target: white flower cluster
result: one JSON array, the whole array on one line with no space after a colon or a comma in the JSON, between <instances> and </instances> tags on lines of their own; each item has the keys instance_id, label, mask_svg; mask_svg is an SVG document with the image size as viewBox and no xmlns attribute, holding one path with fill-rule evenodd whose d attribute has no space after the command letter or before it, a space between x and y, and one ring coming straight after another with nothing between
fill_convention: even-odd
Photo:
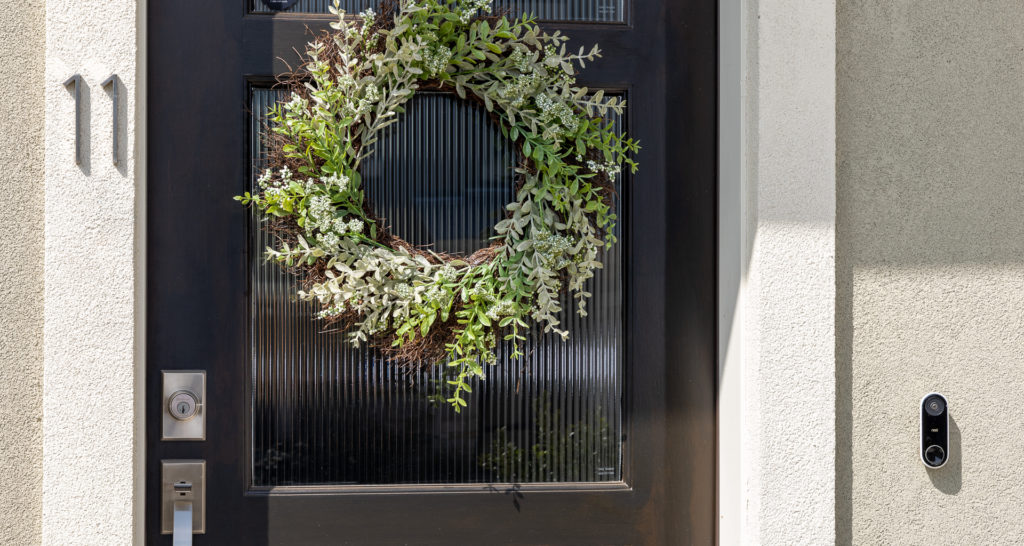
<instances>
[{"instance_id":1,"label":"white flower cluster","mask_svg":"<svg viewBox=\"0 0 1024 546\"><path fill-rule=\"evenodd\" d=\"M442 305L447 304L447 295L442 288L436 285L431 285L424 294L424 299L425 301L441 303Z\"/></svg>"},{"instance_id":2,"label":"white flower cluster","mask_svg":"<svg viewBox=\"0 0 1024 546\"><path fill-rule=\"evenodd\" d=\"M336 217L336 212L330 198L321 194L314 196L310 199L306 227L307 236L312 236L315 230L320 232L318 239L322 249L329 253L336 253L342 237L352 233L362 233L364 227L364 221L358 217L342 218ZM347 177L338 177L338 180L333 180L329 183L343 188L348 182Z\"/></svg>"},{"instance_id":3,"label":"white flower cluster","mask_svg":"<svg viewBox=\"0 0 1024 546\"><path fill-rule=\"evenodd\" d=\"M348 71L346 70L341 72L337 79L340 88L345 90L349 89L355 85L356 81L353 75Z\"/></svg>"},{"instance_id":4,"label":"white flower cluster","mask_svg":"<svg viewBox=\"0 0 1024 546\"><path fill-rule=\"evenodd\" d=\"M546 118L552 120L557 119L565 129L565 133L575 133L578 127L578 121L571 108L563 102L554 100L546 94L541 94L536 97L535 101L537 105L541 110Z\"/></svg>"},{"instance_id":5,"label":"white flower cluster","mask_svg":"<svg viewBox=\"0 0 1024 546\"><path fill-rule=\"evenodd\" d=\"M456 269L448 263L436 270L435 279L444 283L454 283L458 278L458 273Z\"/></svg>"},{"instance_id":6,"label":"white flower cluster","mask_svg":"<svg viewBox=\"0 0 1024 546\"><path fill-rule=\"evenodd\" d=\"M515 47L513 51L508 58L508 62L516 69L524 74L532 72L530 58L527 56L522 47Z\"/></svg>"},{"instance_id":7,"label":"white flower cluster","mask_svg":"<svg viewBox=\"0 0 1024 546\"><path fill-rule=\"evenodd\" d=\"M445 71L449 64L453 52L447 46L439 45L428 49L424 55L424 65L426 69L431 75L435 76Z\"/></svg>"},{"instance_id":8,"label":"white flower cluster","mask_svg":"<svg viewBox=\"0 0 1024 546\"><path fill-rule=\"evenodd\" d=\"M394 285L394 291L397 296L403 300L411 300L414 296L414 291L413 287L408 284L402 283Z\"/></svg>"},{"instance_id":9,"label":"white flower cluster","mask_svg":"<svg viewBox=\"0 0 1024 546\"><path fill-rule=\"evenodd\" d=\"M340 243L340 238L335 232L330 232L320 237L319 241L324 250L332 251L336 251Z\"/></svg>"},{"instance_id":10,"label":"white flower cluster","mask_svg":"<svg viewBox=\"0 0 1024 546\"><path fill-rule=\"evenodd\" d=\"M364 29L368 29L373 23L377 15L372 8L369 8L364 11L360 13L360 18L361 17L363 21Z\"/></svg>"},{"instance_id":11,"label":"white flower cluster","mask_svg":"<svg viewBox=\"0 0 1024 546\"><path fill-rule=\"evenodd\" d=\"M380 99L380 89L375 85L369 85L366 89L364 95L364 100L374 103L378 102Z\"/></svg>"},{"instance_id":12,"label":"white flower cluster","mask_svg":"<svg viewBox=\"0 0 1024 546\"><path fill-rule=\"evenodd\" d=\"M504 99L509 101L512 106L517 108L522 106L526 98L534 95L537 88L541 82L541 78L534 72L527 73L516 76L498 90L499 95Z\"/></svg>"},{"instance_id":13,"label":"white flower cluster","mask_svg":"<svg viewBox=\"0 0 1024 546\"><path fill-rule=\"evenodd\" d=\"M605 163L598 163L592 160L588 160L587 165L588 169L595 173L603 171L610 176L615 176L621 172L621 166L613 162Z\"/></svg>"},{"instance_id":14,"label":"white flower cluster","mask_svg":"<svg viewBox=\"0 0 1024 546\"><path fill-rule=\"evenodd\" d=\"M501 300L491 306L486 313L491 320L497 321L502 317L515 315L516 310L516 306L514 302L510 300Z\"/></svg>"},{"instance_id":15,"label":"white flower cluster","mask_svg":"<svg viewBox=\"0 0 1024 546\"><path fill-rule=\"evenodd\" d=\"M334 304L320 311L316 314L317 318L324 319L333 317L341 314L346 311L346 306L339 304Z\"/></svg>"},{"instance_id":16,"label":"white flower cluster","mask_svg":"<svg viewBox=\"0 0 1024 546\"><path fill-rule=\"evenodd\" d=\"M322 232L328 232L332 225L334 211L330 199L324 195L316 195L310 200L308 214L315 222L315 227Z\"/></svg>"},{"instance_id":17,"label":"white flower cluster","mask_svg":"<svg viewBox=\"0 0 1024 546\"><path fill-rule=\"evenodd\" d=\"M467 294L471 297L483 298L490 295L490 291L485 288L479 283L475 284L467 290Z\"/></svg>"},{"instance_id":18,"label":"white flower cluster","mask_svg":"<svg viewBox=\"0 0 1024 546\"><path fill-rule=\"evenodd\" d=\"M460 21L463 24L467 24L474 15L479 11L483 11L487 13L491 12L491 0L462 0L458 9Z\"/></svg>"},{"instance_id":19,"label":"white flower cluster","mask_svg":"<svg viewBox=\"0 0 1024 546\"><path fill-rule=\"evenodd\" d=\"M497 356L493 350L489 350L481 353L481 358L483 362L489 365L494 365L497 361ZM496 339L492 330L485 335L485 345L493 348L496 344ZM486 376L482 374L480 379L486 379Z\"/></svg>"},{"instance_id":20,"label":"white flower cluster","mask_svg":"<svg viewBox=\"0 0 1024 546\"><path fill-rule=\"evenodd\" d=\"M266 169L263 173L257 180L259 187L264 190L268 196L275 196L281 193L281 189L287 187L294 181L292 173L288 167L284 166L279 171L276 179L272 169ZM307 181L305 185L307 191L312 185L312 181Z\"/></svg>"},{"instance_id":21,"label":"white flower cluster","mask_svg":"<svg viewBox=\"0 0 1024 546\"><path fill-rule=\"evenodd\" d=\"M343 174L334 173L334 174L320 178L320 182L329 188L332 187L336 187L341 191L345 191L347 188L350 181L349 177Z\"/></svg>"},{"instance_id":22,"label":"white flower cluster","mask_svg":"<svg viewBox=\"0 0 1024 546\"><path fill-rule=\"evenodd\" d=\"M567 256L573 246L573 242L565 236L553 234L543 231L536 234L535 239L534 246L538 260L548 269L556 271L568 265L571 261Z\"/></svg>"},{"instance_id":23,"label":"white flower cluster","mask_svg":"<svg viewBox=\"0 0 1024 546\"><path fill-rule=\"evenodd\" d=\"M358 117L372 112L380 99L380 89L375 85L371 84L366 87L362 98L353 104L349 100L349 109L352 116Z\"/></svg>"},{"instance_id":24,"label":"white flower cluster","mask_svg":"<svg viewBox=\"0 0 1024 546\"><path fill-rule=\"evenodd\" d=\"M291 93L291 100L284 105L285 109L293 114L305 111L308 106L308 100L301 97L296 93Z\"/></svg>"},{"instance_id":25,"label":"white flower cluster","mask_svg":"<svg viewBox=\"0 0 1024 546\"><path fill-rule=\"evenodd\" d=\"M349 219L341 218L334 218L330 225L330 229L335 233L339 235L344 235L350 233L362 233L364 227L364 223L361 219L353 217ZM321 231L328 231L325 229L321 229Z\"/></svg>"},{"instance_id":26,"label":"white flower cluster","mask_svg":"<svg viewBox=\"0 0 1024 546\"><path fill-rule=\"evenodd\" d=\"M257 182L260 188L265 189L272 183L273 173L272 169L266 169L263 173L257 180Z\"/></svg>"}]
</instances>

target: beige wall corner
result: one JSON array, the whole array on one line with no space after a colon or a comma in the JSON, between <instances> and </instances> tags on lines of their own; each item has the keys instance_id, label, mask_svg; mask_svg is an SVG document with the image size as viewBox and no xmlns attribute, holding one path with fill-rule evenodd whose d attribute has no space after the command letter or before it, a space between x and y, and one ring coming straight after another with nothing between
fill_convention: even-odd
<instances>
[{"instance_id":1,"label":"beige wall corner","mask_svg":"<svg viewBox=\"0 0 1024 546\"><path fill-rule=\"evenodd\" d=\"M136 446L141 444L136 424L137 344L136 184L137 12L136 2L125 0L106 1L50 0L46 2L45 128L46 178L43 439L43 544L131 544L142 477L136 470ZM75 105L72 93L62 83L76 72L83 77L81 122L82 164L75 164ZM113 165L112 138L113 103L111 91L100 84L115 72L119 78L120 165Z\"/></svg>"},{"instance_id":2,"label":"beige wall corner","mask_svg":"<svg viewBox=\"0 0 1024 546\"><path fill-rule=\"evenodd\" d=\"M1024 412L1020 411L1024 381L1024 75L1024 12L1019 1L859 2L840 0L838 14L838 138L839 148L838 281L839 453L839 519L845 523L839 543L867 544L889 542L897 535L903 543L955 542L965 544L1018 544L1024 535L1024 483L1020 479L1020 454L1024 449ZM943 469L928 471L918 459L920 397L932 391L942 392L949 399L952 457Z\"/></svg>"},{"instance_id":3,"label":"beige wall corner","mask_svg":"<svg viewBox=\"0 0 1024 546\"><path fill-rule=\"evenodd\" d=\"M45 60L44 7L42 0L30 0L6 11L0 19L0 99L0 187L4 190L6 212L0 216L0 236L4 249L0 259L0 385L0 398L6 402L0 406L0 474L3 478L0 490L0 544L32 545L40 542L43 457L42 396L43 357L43 205L44 161L43 136L44 107L42 66Z\"/></svg>"},{"instance_id":4,"label":"beige wall corner","mask_svg":"<svg viewBox=\"0 0 1024 546\"><path fill-rule=\"evenodd\" d=\"M741 116L741 166L739 191L731 195L740 211L736 222L740 233L735 248L739 264L737 312L723 327L740 328L739 342L733 333L727 333L725 367L738 366L738 372L725 370L721 394L731 396L739 412L738 419L723 407L721 419L739 420L740 435L731 441L740 447L739 505L742 512L739 539L746 544L829 544L835 540L835 157L835 0L783 0L763 3L752 0L744 4Z\"/></svg>"}]
</instances>

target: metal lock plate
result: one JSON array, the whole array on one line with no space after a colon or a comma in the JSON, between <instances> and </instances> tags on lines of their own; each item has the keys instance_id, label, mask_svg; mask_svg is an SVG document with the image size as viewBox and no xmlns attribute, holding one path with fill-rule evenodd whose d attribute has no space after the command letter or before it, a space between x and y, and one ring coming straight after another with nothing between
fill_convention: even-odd
<instances>
[{"instance_id":1,"label":"metal lock plate","mask_svg":"<svg viewBox=\"0 0 1024 546\"><path fill-rule=\"evenodd\" d=\"M205 534L205 460L191 460L171 459L161 461L161 534L171 534L174 530L174 515L175 503L191 503L192 525L192 533Z\"/></svg>"},{"instance_id":2,"label":"metal lock plate","mask_svg":"<svg viewBox=\"0 0 1024 546\"><path fill-rule=\"evenodd\" d=\"M205 393L205 371L163 371L162 420L162 440L205 440L205 416L206 412Z\"/></svg>"}]
</instances>

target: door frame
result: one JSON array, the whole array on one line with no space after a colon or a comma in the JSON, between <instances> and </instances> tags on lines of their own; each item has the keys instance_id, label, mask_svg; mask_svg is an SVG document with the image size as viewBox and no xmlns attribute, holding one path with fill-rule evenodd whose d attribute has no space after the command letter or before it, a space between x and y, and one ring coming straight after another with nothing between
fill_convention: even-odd
<instances>
[{"instance_id":1,"label":"door frame","mask_svg":"<svg viewBox=\"0 0 1024 546\"><path fill-rule=\"evenodd\" d=\"M637 226L630 238L643 261L630 261L633 272L631 318L644 317L645 328L633 328L629 362L654 362L656 374L635 374L624 396L633 440L625 452L622 487L557 484L528 487L548 491L532 496L533 514L521 516L534 527L545 514L561 511L580 524L573 528L547 523L534 530L531 540L545 540L545 528L565 539L584 537L685 537L705 543L714 540L715 469L715 310L716 150L717 52L716 2L692 1L629 10L668 47L664 50L638 48L632 22L624 27L631 35L599 25L554 25L572 30L583 42L615 43L648 59L652 70L645 72L625 56L609 56L610 83L637 84L632 99L641 106L629 124L645 128L642 137L656 162L648 167L652 190L632 194L629 222ZM192 200L208 203L241 174L233 160L217 164L207 150L192 148L195 126L176 112L193 111L206 139L242 153L243 118L234 121L234 98L247 96L243 89L210 84L227 76L274 73L283 68L271 53L274 44L301 44L307 39L304 20L238 15L228 4L207 14L206 29L181 43L178 29L192 28L193 14L186 10L158 10L161 26L150 30L150 42L164 46L150 51L155 72L189 74L201 84L201 96L175 85L163 90L154 79L150 91L160 97L150 135L154 151L150 168L179 168L171 178L159 170L161 181L150 194L150 267L160 274L149 279L150 367L146 399L148 423L160 423L159 369L207 367L207 427L213 438L245 421L246 409L234 369L244 334L230 319L249 307L230 280L249 268L247 250L225 242L245 234L243 215L227 200L203 206L204 223L181 221L193 211ZM154 429L146 442L164 458L204 457L207 461L207 502L220 506L228 529L244 525L250 515L263 515L279 524L279 532L298 533L308 540L323 540L336 525L313 525L313 515L324 510L365 513L368 522L381 518L371 506L384 500L415 515L414 497L368 497L365 486L326 497L322 488L288 488L269 495L247 487L248 468L238 468L239 453L246 453L244 433L235 441L202 446L163 443ZM459 533L468 538L508 507L478 496L474 513L460 520ZM159 490L148 491L147 524L153 537L159 518ZM203 177L187 196L174 193L173 176ZM211 323L196 331L191 318L198 309L207 309L204 321L217 316L222 329ZM156 484L160 477L156 453L147 456L147 479ZM220 51L225 61L198 62L203 48ZM404 487L395 489L437 494L438 488ZM454 511L456 504L438 496L433 503ZM636 457L636 445L652 452L643 463ZM684 173L692 173L694 182L672 184ZM372 540L373 534L353 535L349 527L349 539ZM207 283L192 283L192 275L209 275ZM671 463L670 457L688 462L686 467ZM180 332L190 342L182 344L173 332ZM682 272L681 280L670 279L671 271ZM367 529L387 529L378 521ZM185 250L180 240L196 241ZM419 523L427 530L429 513ZM192 157L179 165L174 157Z\"/></svg>"},{"instance_id":2,"label":"door frame","mask_svg":"<svg viewBox=\"0 0 1024 546\"><path fill-rule=\"evenodd\" d=\"M715 263L717 200L715 189L717 139L688 138L684 154L677 154L662 167L670 172L698 172L702 182L689 184L665 184L665 198L667 203L687 203L689 214L666 215L664 238L669 251L666 256L650 255L650 264L657 270L689 270L688 283L674 283L666 276L665 298L681 303L682 312L667 314L663 327L666 334L653 344L666 344L652 354L670 354L687 362L714 363L715 301L712 288L717 282ZM666 1L665 16L680 23L666 26L667 42L679 45L665 52L667 67L679 65L687 70L667 71L661 81L666 102L663 112L673 126L684 127L684 137L716 134L717 86L715 76L717 56L716 27L686 27L685 22L714 20L718 10L715 2L691 2L681 5ZM666 360L666 391L676 393L668 397L665 404L666 454L676 454L700 467L715 468L715 443L693 438L707 438L715 436L715 365L684 368ZM680 514L654 526L669 536L688 536L714 540L715 472L701 473L666 463L661 479L677 486L664 488L665 513ZM276 38L301 34L301 27L293 24L261 31ZM289 505L310 508L317 488L291 492L309 499L289 501ZM152 396L161 389L156 368L148 371L148 392ZM150 430L150 446L161 446L164 454L190 451L182 448L164 449L156 430ZM158 422L159 406L150 401L146 412L151 423ZM161 147L169 141L155 125L151 134ZM625 477L639 468L644 475L652 470L635 466L623 468ZM151 480L158 479L153 460L146 471ZM161 215L164 233L174 225L166 215ZM274 513L298 513L281 503ZM676 150L681 143L656 142L652 143ZM146 522L152 526L156 523L155 509L151 509ZM223 408L221 414L238 422L239 416ZM243 57L259 55L244 47L238 52ZM153 488L147 495L152 504L160 498ZM205 450L208 456L224 451L219 447ZM259 19L247 25L265 25L267 19ZM269 506L275 504L271 496L261 502ZM159 80L153 79L151 90L158 88ZM226 457L219 457L222 474ZM590 488L573 487L570 491L582 491ZM627 451L623 461L632 459ZM222 221L212 228L225 227ZM240 473L247 473L246 468L236 469ZM214 130L225 131L221 124ZM560 489L542 486L536 489ZM164 32L163 43L169 42ZM265 61L260 57L253 64Z\"/></svg>"}]
</instances>

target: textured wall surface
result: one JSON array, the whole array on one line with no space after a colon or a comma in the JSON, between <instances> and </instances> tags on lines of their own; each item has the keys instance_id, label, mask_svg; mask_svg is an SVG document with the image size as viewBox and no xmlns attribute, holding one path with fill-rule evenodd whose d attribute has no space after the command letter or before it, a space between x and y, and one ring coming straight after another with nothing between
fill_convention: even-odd
<instances>
[{"instance_id":1,"label":"textured wall surface","mask_svg":"<svg viewBox=\"0 0 1024 546\"><path fill-rule=\"evenodd\" d=\"M143 507L135 500L143 477L136 470L139 436L136 426L136 385L142 374L136 373L137 248L140 241L136 227L136 64L137 58L136 1L48 0L46 6L45 106L46 110L44 380L43 544L129 544L133 540L136 512ZM100 85L112 72L120 76L121 165L112 162L112 95ZM75 73L82 74L82 161L74 164L74 100L62 82Z\"/></svg>"},{"instance_id":2,"label":"textured wall surface","mask_svg":"<svg viewBox=\"0 0 1024 546\"><path fill-rule=\"evenodd\" d=\"M741 217L745 223L741 256L744 271L742 309L741 455L744 521L741 541L748 544L830 544L834 539L835 260L835 2L831 0L783 0L772 2L749 2L747 42L745 176Z\"/></svg>"},{"instance_id":3,"label":"textured wall surface","mask_svg":"<svg viewBox=\"0 0 1024 546\"><path fill-rule=\"evenodd\" d=\"M0 216L0 239L4 249L0 256L0 401L0 449L0 544L31 545L40 542L42 478L43 273L44 169L43 136L44 90L42 66L45 56L43 0L30 0L6 11L0 18L0 120L0 181L6 210Z\"/></svg>"},{"instance_id":4,"label":"textured wall surface","mask_svg":"<svg viewBox=\"0 0 1024 546\"><path fill-rule=\"evenodd\" d=\"M1021 454L1024 450L1024 413L1020 409L1024 384L1024 31L1024 12L1019 1L838 1L838 274L837 518L840 544L927 543L993 544L1020 543L1024 534L1024 483L1019 479ZM931 391L943 392L950 402L952 458L943 469L926 471L917 454L920 397Z\"/></svg>"}]
</instances>

